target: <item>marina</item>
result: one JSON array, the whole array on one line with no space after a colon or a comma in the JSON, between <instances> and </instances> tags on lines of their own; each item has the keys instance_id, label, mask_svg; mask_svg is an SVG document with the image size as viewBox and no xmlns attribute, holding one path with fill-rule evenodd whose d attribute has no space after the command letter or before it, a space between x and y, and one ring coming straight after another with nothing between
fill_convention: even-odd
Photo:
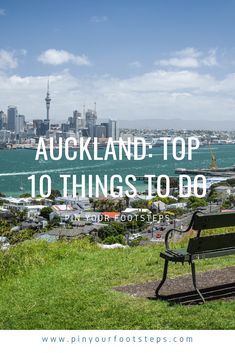
<instances>
[{"instance_id":1,"label":"marina","mask_svg":"<svg viewBox=\"0 0 235 353\"><path fill-rule=\"evenodd\" d=\"M207 176L227 177L231 177L231 178L235 177L235 166L231 166L233 167L219 168L215 169L201 168L194 169L180 168L176 168L175 171L176 174L180 174L195 175L201 174Z\"/></svg>"}]
</instances>

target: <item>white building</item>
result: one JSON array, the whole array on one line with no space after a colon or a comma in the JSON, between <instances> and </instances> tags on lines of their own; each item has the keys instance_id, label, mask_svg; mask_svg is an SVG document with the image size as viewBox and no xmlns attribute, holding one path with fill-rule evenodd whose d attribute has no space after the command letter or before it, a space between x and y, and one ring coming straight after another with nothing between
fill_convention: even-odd
<instances>
[{"instance_id":1,"label":"white building","mask_svg":"<svg viewBox=\"0 0 235 353\"><path fill-rule=\"evenodd\" d=\"M62 202L66 205L69 205L76 209L88 210L91 208L90 199L87 197L79 197L81 196L75 197L70 196L66 197L58 197L55 199L57 203L58 202Z\"/></svg>"},{"instance_id":2,"label":"white building","mask_svg":"<svg viewBox=\"0 0 235 353\"><path fill-rule=\"evenodd\" d=\"M120 213L123 215L137 215L141 213L147 214L151 214L152 213L149 209L143 208L127 208Z\"/></svg>"},{"instance_id":3,"label":"white building","mask_svg":"<svg viewBox=\"0 0 235 353\"><path fill-rule=\"evenodd\" d=\"M152 203L152 209L157 210L155 211L161 212L166 210L166 204L164 202L160 201L156 201Z\"/></svg>"},{"instance_id":4,"label":"white building","mask_svg":"<svg viewBox=\"0 0 235 353\"><path fill-rule=\"evenodd\" d=\"M169 209L179 209L179 208L183 209L187 208L187 203L184 203L180 202L182 203L177 203L166 205L166 209L168 210Z\"/></svg>"},{"instance_id":5,"label":"white building","mask_svg":"<svg viewBox=\"0 0 235 353\"><path fill-rule=\"evenodd\" d=\"M64 204L60 205L53 205L52 208L53 211L52 212L50 215L50 220L51 220L56 217L59 217L61 222L75 221L76 220L80 219L81 210L74 209L71 205L67 205Z\"/></svg>"}]
</instances>

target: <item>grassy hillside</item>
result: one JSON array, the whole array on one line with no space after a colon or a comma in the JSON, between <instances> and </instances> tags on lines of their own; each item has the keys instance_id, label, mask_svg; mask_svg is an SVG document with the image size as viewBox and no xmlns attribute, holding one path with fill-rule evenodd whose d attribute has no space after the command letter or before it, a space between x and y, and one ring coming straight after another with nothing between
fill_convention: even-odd
<instances>
[{"instance_id":1,"label":"grassy hillside","mask_svg":"<svg viewBox=\"0 0 235 353\"><path fill-rule=\"evenodd\" d=\"M141 298L137 298L112 290L114 286L143 282L147 280L160 279L162 274L163 261L159 259L160 246L156 246L109 250L103 250L85 240L68 243L62 242L51 244L44 242L25 242L14 247L7 252L0 252L0 329L7 329L235 329L234 319L235 301L220 301L188 307L177 305L171 306L165 302L157 301L151 301ZM198 271L204 271L221 267L234 265L235 256L200 261L196 264ZM170 265L170 278L190 271L190 267L185 265Z\"/></svg>"}]
</instances>

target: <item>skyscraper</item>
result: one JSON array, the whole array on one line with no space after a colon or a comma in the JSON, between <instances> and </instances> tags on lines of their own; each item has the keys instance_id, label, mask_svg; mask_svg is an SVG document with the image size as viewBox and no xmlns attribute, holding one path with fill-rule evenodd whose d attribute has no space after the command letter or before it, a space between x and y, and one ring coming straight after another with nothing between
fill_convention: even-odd
<instances>
[{"instance_id":1,"label":"skyscraper","mask_svg":"<svg viewBox=\"0 0 235 353\"><path fill-rule=\"evenodd\" d=\"M89 109L86 113L86 126L88 129L89 136L92 138L94 138L94 130L96 123L97 119L97 115L95 109L94 111Z\"/></svg>"},{"instance_id":2,"label":"skyscraper","mask_svg":"<svg viewBox=\"0 0 235 353\"><path fill-rule=\"evenodd\" d=\"M48 122L49 125L50 123L50 115L49 117L50 103L51 101L49 89L49 80L48 78L47 89L47 94L45 99L46 103L46 108L47 112L46 119Z\"/></svg>"},{"instance_id":3,"label":"skyscraper","mask_svg":"<svg viewBox=\"0 0 235 353\"><path fill-rule=\"evenodd\" d=\"M45 136L47 132L49 129L49 124L48 120L44 119L46 120L38 119L34 119L33 122L33 128L34 132L36 135L37 136Z\"/></svg>"},{"instance_id":4,"label":"skyscraper","mask_svg":"<svg viewBox=\"0 0 235 353\"><path fill-rule=\"evenodd\" d=\"M5 127L6 127L5 122L6 124L6 117L4 112L2 111L0 111L0 130Z\"/></svg>"},{"instance_id":5,"label":"skyscraper","mask_svg":"<svg viewBox=\"0 0 235 353\"><path fill-rule=\"evenodd\" d=\"M119 133L118 122L114 120L109 119L108 124L108 137L110 137L114 140L117 140L119 137Z\"/></svg>"},{"instance_id":6,"label":"skyscraper","mask_svg":"<svg viewBox=\"0 0 235 353\"><path fill-rule=\"evenodd\" d=\"M106 138L107 132L106 133L106 128L105 126L101 124L102 125L95 125L94 130L94 137L101 138Z\"/></svg>"},{"instance_id":7,"label":"skyscraper","mask_svg":"<svg viewBox=\"0 0 235 353\"><path fill-rule=\"evenodd\" d=\"M18 114L17 107L15 106L8 106L7 119L8 123L7 124L8 130L13 131L17 130L16 129L16 126Z\"/></svg>"},{"instance_id":8,"label":"skyscraper","mask_svg":"<svg viewBox=\"0 0 235 353\"><path fill-rule=\"evenodd\" d=\"M74 124L75 132L79 132L77 131L82 128L82 117L81 113L77 110L74 110L73 113L73 120Z\"/></svg>"},{"instance_id":9,"label":"skyscraper","mask_svg":"<svg viewBox=\"0 0 235 353\"><path fill-rule=\"evenodd\" d=\"M24 132L25 124L25 116L23 115L17 115L15 122L15 132L16 134Z\"/></svg>"},{"instance_id":10,"label":"skyscraper","mask_svg":"<svg viewBox=\"0 0 235 353\"><path fill-rule=\"evenodd\" d=\"M109 137L108 134L109 129L109 125L108 122L103 122L105 123L101 123L101 126L103 126L105 130L104 129L105 133L105 136L106 138Z\"/></svg>"}]
</instances>

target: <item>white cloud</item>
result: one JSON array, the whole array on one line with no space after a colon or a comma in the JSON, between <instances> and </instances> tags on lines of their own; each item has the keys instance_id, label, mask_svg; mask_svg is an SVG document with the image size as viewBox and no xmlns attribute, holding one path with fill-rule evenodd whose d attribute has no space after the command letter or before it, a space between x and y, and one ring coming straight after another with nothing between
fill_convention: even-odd
<instances>
[{"instance_id":1,"label":"white cloud","mask_svg":"<svg viewBox=\"0 0 235 353\"><path fill-rule=\"evenodd\" d=\"M81 66L87 66L91 64L87 57L84 55L75 55L69 52L64 50L48 49L40 54L38 58L38 61L42 62L44 64L54 65L58 65L70 63Z\"/></svg>"},{"instance_id":2,"label":"white cloud","mask_svg":"<svg viewBox=\"0 0 235 353\"><path fill-rule=\"evenodd\" d=\"M90 22L97 23L107 22L108 21L108 17L103 15L104 16L93 16L90 18Z\"/></svg>"},{"instance_id":3,"label":"white cloud","mask_svg":"<svg viewBox=\"0 0 235 353\"><path fill-rule=\"evenodd\" d=\"M217 62L216 55L216 51L215 49L211 49L208 53L207 56L206 56L201 59L201 63L206 66L214 66L218 64Z\"/></svg>"},{"instance_id":4,"label":"white cloud","mask_svg":"<svg viewBox=\"0 0 235 353\"><path fill-rule=\"evenodd\" d=\"M5 9L0 8L0 16L5 16L6 14L6 13Z\"/></svg>"},{"instance_id":5,"label":"white cloud","mask_svg":"<svg viewBox=\"0 0 235 353\"><path fill-rule=\"evenodd\" d=\"M18 63L16 56L15 58L15 53L13 52L2 49L0 51L0 69L2 70L9 69L13 69L17 67Z\"/></svg>"},{"instance_id":6,"label":"white cloud","mask_svg":"<svg viewBox=\"0 0 235 353\"><path fill-rule=\"evenodd\" d=\"M184 58L180 58L174 57L176 58L164 59L160 60L160 65L165 66L174 66L180 68L197 68L199 65L198 60L195 58L186 57Z\"/></svg>"},{"instance_id":7,"label":"white cloud","mask_svg":"<svg viewBox=\"0 0 235 353\"><path fill-rule=\"evenodd\" d=\"M194 69L199 67L202 66L213 66L217 65L216 50L214 49L209 50L206 54L194 48L190 47L184 49L183 50L174 52L169 58L160 60L155 62L156 65L165 66L175 67L180 68L190 68Z\"/></svg>"},{"instance_id":8,"label":"white cloud","mask_svg":"<svg viewBox=\"0 0 235 353\"><path fill-rule=\"evenodd\" d=\"M136 75L131 78L123 79L109 76L78 78L66 71L56 75L50 75L51 103L51 118L55 121L67 120L74 109L82 110L83 103L88 108L93 106L93 102L97 101L97 108L100 119L112 118L119 120L142 120L146 118L161 119L175 118L205 120L233 120L235 109L235 73L231 73L222 79L206 74L200 74L194 71L184 70L174 71L157 70L140 75ZM13 104L18 106L20 112L25 115L28 120L45 117L46 111L44 98L46 93L47 76L28 76L24 77L17 75L8 76L0 73L0 110L6 110L8 105Z\"/></svg>"},{"instance_id":9,"label":"white cloud","mask_svg":"<svg viewBox=\"0 0 235 353\"><path fill-rule=\"evenodd\" d=\"M192 47L187 47L183 49L175 52L176 55L180 57L192 57L197 58L201 56L202 54L201 52Z\"/></svg>"},{"instance_id":10,"label":"white cloud","mask_svg":"<svg viewBox=\"0 0 235 353\"><path fill-rule=\"evenodd\" d=\"M139 61L132 61L134 62L130 62L129 65L130 67L135 68L141 68L142 66L141 62Z\"/></svg>"}]
</instances>

